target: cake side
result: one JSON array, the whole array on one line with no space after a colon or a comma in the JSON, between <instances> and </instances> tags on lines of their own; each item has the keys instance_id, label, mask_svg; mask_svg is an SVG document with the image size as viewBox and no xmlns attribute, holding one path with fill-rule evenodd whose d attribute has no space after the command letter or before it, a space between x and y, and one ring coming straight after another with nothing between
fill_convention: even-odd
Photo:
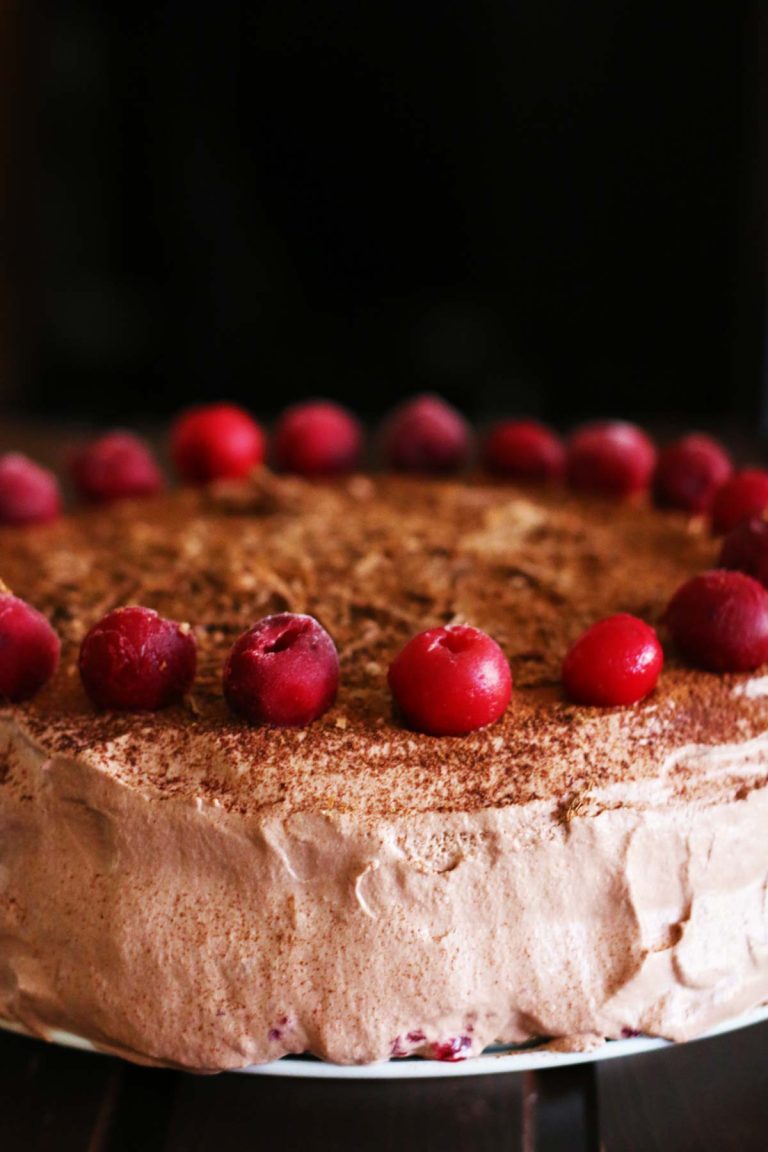
<instances>
[{"instance_id":1,"label":"cake side","mask_svg":"<svg viewBox=\"0 0 768 1152\"><path fill-rule=\"evenodd\" d=\"M686 749L657 781L640 784L632 794L596 793L568 814L548 801L461 812L413 813L374 819L339 811L289 812L279 805L242 815L208 800L169 796L160 803L78 759L51 758L12 722L2 723L4 777L0 836L3 884L0 899L0 1013L40 1033L59 1026L132 1059L209 1070L245 1066L302 1050L344 1064L412 1054L472 1056L492 1042L551 1037L576 1048L635 1031L684 1040L768 998L768 942L765 923L768 738L720 750ZM715 800L689 800L678 792L681 763L703 783L710 779Z\"/></svg>"}]
</instances>

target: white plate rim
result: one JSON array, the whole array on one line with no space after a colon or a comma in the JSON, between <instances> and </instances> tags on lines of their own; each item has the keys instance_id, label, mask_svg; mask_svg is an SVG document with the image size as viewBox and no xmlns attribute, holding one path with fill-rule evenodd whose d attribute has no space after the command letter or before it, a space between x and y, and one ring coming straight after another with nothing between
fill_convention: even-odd
<instances>
[{"instance_id":1,"label":"white plate rim","mask_svg":"<svg viewBox=\"0 0 768 1152\"><path fill-rule=\"evenodd\" d=\"M240 1074L333 1080L400 1080L455 1077L542 1070L603 1061L673 1047L675 1042L653 1037L639 1036L617 1040L610 1040L588 1051L552 1051L545 1048L501 1048L487 1051L477 1057L455 1062L444 1062L423 1058L402 1059L364 1065L338 1065L311 1059L288 1056L271 1063L230 1070ZM768 1021L768 1004L723 1022L688 1043L710 1038ZM104 1055L102 1051L83 1038L64 1030L54 1028L49 1031L47 1039L57 1045ZM17 1022L0 1018L0 1029L39 1039Z\"/></svg>"}]
</instances>

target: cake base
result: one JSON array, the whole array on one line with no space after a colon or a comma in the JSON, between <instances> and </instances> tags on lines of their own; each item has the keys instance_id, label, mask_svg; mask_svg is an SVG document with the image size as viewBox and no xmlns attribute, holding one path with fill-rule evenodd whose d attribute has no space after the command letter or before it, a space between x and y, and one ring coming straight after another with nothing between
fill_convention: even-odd
<instances>
[{"instance_id":1,"label":"cake base","mask_svg":"<svg viewBox=\"0 0 768 1152\"><path fill-rule=\"evenodd\" d=\"M363 1065L342 1065L325 1062L309 1056L288 1056L270 1063L231 1070L243 1074L308 1079L357 1081L364 1080L402 1080L446 1078L552 1069L636 1055L673 1046L674 1042L652 1037L638 1036L604 1043L587 1051L560 1051L545 1045L509 1046L492 1046L470 1061L446 1062L417 1057ZM768 1021L768 1006L763 1006L732 1020L725 1022L697 1039L706 1040ZM49 1043L105 1056L87 1040L61 1030L51 1030ZM0 1018L0 1029L21 1035L32 1037L31 1033L17 1023Z\"/></svg>"}]
</instances>

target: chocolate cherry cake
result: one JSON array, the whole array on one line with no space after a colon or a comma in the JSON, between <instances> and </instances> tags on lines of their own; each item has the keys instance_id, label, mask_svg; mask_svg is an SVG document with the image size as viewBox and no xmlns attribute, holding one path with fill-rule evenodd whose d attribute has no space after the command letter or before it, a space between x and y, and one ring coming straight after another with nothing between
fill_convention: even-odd
<instances>
[{"instance_id":1,"label":"chocolate cherry cake","mask_svg":"<svg viewBox=\"0 0 768 1152\"><path fill-rule=\"evenodd\" d=\"M359 475L324 483L262 473L249 482L216 484L82 511L47 525L0 530L3 581L49 619L63 641L59 670L35 698L0 711L0 1014L41 1035L61 1027L131 1059L203 1070L234 1068L306 1051L333 1062L371 1062L415 1053L447 1059L476 1055L488 1044L544 1038L562 1047L585 1048L632 1031L684 1040L768 999L768 676L694 670L670 649L656 689L631 707L597 707L570 702L561 684L562 657L587 626L611 613L631 613L659 627L665 606L680 583L714 564L719 545L681 513L496 484ZM515 687L502 719L465 736L434 736L411 730L393 705L386 670L405 643L424 628L468 622L493 636L510 662ZM335 704L304 728L255 724L231 711L222 692L222 667L235 639L258 618L279 612L309 613L329 632L340 654L340 686ZM85 635L105 612L136 603L189 626L198 646L198 674L183 701L155 711L123 712L95 708L78 675L78 651Z\"/></svg>"}]
</instances>

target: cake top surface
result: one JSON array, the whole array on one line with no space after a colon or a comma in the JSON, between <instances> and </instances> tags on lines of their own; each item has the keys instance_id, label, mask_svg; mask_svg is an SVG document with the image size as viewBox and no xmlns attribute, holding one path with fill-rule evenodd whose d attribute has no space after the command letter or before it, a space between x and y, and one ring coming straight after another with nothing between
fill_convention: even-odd
<instances>
[{"instance_id":1,"label":"cake top surface","mask_svg":"<svg viewBox=\"0 0 768 1152\"><path fill-rule=\"evenodd\" d=\"M591 501L564 493L525 491L504 485L361 476L323 485L264 473L245 485L223 484L78 513L44 528L2 530L1 577L11 589L47 614L63 639L61 666L51 683L29 704L6 710L47 753L82 760L155 797L192 797L247 814L277 804L284 809L381 815L437 809L459 811L540 800L578 807L587 793L674 772L676 796L700 786L680 750L744 742L763 734L768 718L768 691L759 674L719 675L689 669L670 652L658 687L644 702L627 708L601 709L571 705L562 694L559 669L566 649L586 626L611 613L625 610L658 625L668 599L681 582L714 563L718 546L695 521L636 505ZM432 737L408 731L394 714L385 676L389 662L412 635L436 624L469 622L494 636L511 662L516 689L503 721L463 737ZM283 611L310 613L329 630L341 654L341 686L337 703L325 716L303 730L249 726L229 712L221 692L221 669L235 636L264 615ZM108 609L137 602L193 626L199 645L199 669L192 693L183 705L155 713L98 713L85 695L77 671L78 646L87 631Z\"/></svg>"}]
</instances>

